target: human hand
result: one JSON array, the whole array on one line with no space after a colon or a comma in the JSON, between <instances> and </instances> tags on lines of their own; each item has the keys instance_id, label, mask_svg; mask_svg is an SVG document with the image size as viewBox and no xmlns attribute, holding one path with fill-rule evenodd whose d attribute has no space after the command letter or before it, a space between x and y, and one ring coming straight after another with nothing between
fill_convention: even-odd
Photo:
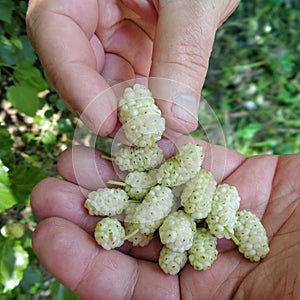
<instances>
[{"instance_id":1,"label":"human hand","mask_svg":"<svg viewBox=\"0 0 300 300\"><path fill-rule=\"evenodd\" d=\"M30 0L27 18L28 35L39 56L48 79L71 109L82 118L86 125L102 136L110 135L114 130L117 120L116 112L117 102L114 93L105 93L105 97L100 97L103 92L116 83L142 77L163 77L188 86L188 92L174 86L173 94L169 102L157 100L170 129L190 131L197 127L197 117L199 96L207 72L208 64L216 30L235 9L239 1L235 0L208 0L183 2L179 0L144 0L100 0L71 0L67 1L51 0Z\"/></svg>"},{"instance_id":2,"label":"human hand","mask_svg":"<svg viewBox=\"0 0 300 300\"><path fill-rule=\"evenodd\" d=\"M33 190L31 201L34 213L43 220L39 225L33 235L33 249L48 270L67 287L85 299L271 299L293 299L299 294L300 240L300 196L300 184L299 179L300 155L263 155L247 158L234 151L196 141L204 145L205 159L203 167L212 171L216 178L223 177L223 181L236 186L241 196L241 209L250 210L261 219L266 229L270 245L270 253L259 263L251 263L242 256L232 242L227 240L219 240L218 244L219 256L210 269L205 271L195 271L188 263L178 276L167 275L162 272L157 263L160 247L159 241L155 238L146 248L132 247L126 242L120 249L107 251L97 245L92 235L94 227L99 218L89 215L83 205L86 193L104 185L108 179L114 179L116 175L110 162L101 159L97 150L78 146L63 153L59 160L58 166L59 172L64 179L50 178L43 181ZM173 153L172 148L165 140L161 145L169 155ZM218 173L219 168L215 168L215 158L222 171ZM184 138L177 144L184 143Z\"/></svg>"}]
</instances>

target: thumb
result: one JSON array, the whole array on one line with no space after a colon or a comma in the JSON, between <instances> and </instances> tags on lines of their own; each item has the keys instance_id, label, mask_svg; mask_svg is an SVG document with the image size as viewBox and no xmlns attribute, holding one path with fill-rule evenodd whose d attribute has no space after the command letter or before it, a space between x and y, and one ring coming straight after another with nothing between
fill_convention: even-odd
<instances>
[{"instance_id":1,"label":"thumb","mask_svg":"<svg viewBox=\"0 0 300 300\"><path fill-rule=\"evenodd\" d=\"M157 103L166 119L168 127L177 131L184 132L189 132L197 128L198 124L197 120L200 97L201 90L207 73L209 60L211 53L216 31L218 27L228 16L233 10L229 6L235 2L235 8L239 1L204 0L200 1L163 0L159 2L157 31L154 42L153 60L150 73L150 77L171 79L168 85L169 93L168 99L157 99ZM151 86L151 90L161 90L167 87Z\"/></svg>"}]
</instances>

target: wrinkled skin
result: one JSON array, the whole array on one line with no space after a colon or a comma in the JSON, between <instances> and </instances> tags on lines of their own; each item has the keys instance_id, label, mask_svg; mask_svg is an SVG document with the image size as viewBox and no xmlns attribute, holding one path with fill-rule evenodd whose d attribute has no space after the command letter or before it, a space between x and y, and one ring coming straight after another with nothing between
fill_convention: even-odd
<instances>
[{"instance_id":1,"label":"wrinkled skin","mask_svg":"<svg viewBox=\"0 0 300 300\"><path fill-rule=\"evenodd\" d=\"M75 113L81 116L85 123L96 132L103 136L111 134L115 129L117 122L116 110L117 102L112 92L101 98L101 93L116 83L141 77L161 77L180 82L195 92L196 96L189 101L183 98L180 102L178 96L188 93L180 89L175 91L168 103L158 102L171 129L178 130L178 123L182 123L188 132L194 129L197 124L197 115L182 113L182 105L188 106L190 112L198 112L198 100L206 74L216 30L227 19L237 6L239 1L234 0L191 0L187 2L179 0L122 0L67 0L30 0L27 18L28 35L39 56L48 79L56 89L62 98ZM174 116L178 122L169 121L167 116Z\"/></svg>"},{"instance_id":2,"label":"wrinkled skin","mask_svg":"<svg viewBox=\"0 0 300 300\"><path fill-rule=\"evenodd\" d=\"M77 147L62 154L58 164L59 173L64 179L50 178L39 183L33 191L31 200L33 211L42 220L33 236L33 248L44 265L61 282L84 299L285 299L296 299L299 294L300 237L299 184L300 155L245 157L231 150L226 150L226 164L221 174L214 169L214 176L238 187L242 199L241 207L251 210L261 218L270 240L270 252L260 264L250 263L242 257L231 242L221 240L218 246L220 253L217 260L209 271L194 271L188 264L178 276L165 275L156 263L161 245L155 240L145 248L133 248L127 243L119 250L105 251L95 243L92 234L97 218L89 216L83 206L84 198L89 191L105 185L106 180L115 178L114 171L109 162L101 160L98 153L92 149ZM125 0L121 1L105 0L30 0L27 21L28 35L40 58L48 79L71 109L82 117L86 124L96 132L104 136L114 132L117 124L116 108L117 104L113 94L107 95L106 100L95 101L99 95L117 82L148 76L169 78L184 83L199 95L207 72L208 63L216 31L235 9L239 1L219 0L190 0L188 5L182 0ZM197 126L196 116L190 119L179 110L175 98L186 91L177 91L169 103L158 102L170 128L178 130L177 124L181 123L188 132ZM198 98L188 103L178 103L187 106L191 112L198 112ZM208 169L212 159L210 149L207 144L205 165ZM166 143L165 150L172 151ZM93 109L86 109L93 102Z\"/></svg>"},{"instance_id":3,"label":"wrinkled skin","mask_svg":"<svg viewBox=\"0 0 300 300\"><path fill-rule=\"evenodd\" d=\"M115 178L115 174L110 162L102 160L99 156L99 152L89 148L79 147L67 150L59 159L58 168L59 172L64 179L50 178L39 183L33 191L31 201L34 213L42 219L33 236L33 249L47 269L61 282L84 299L254 299L297 299L300 292L300 205L300 183L299 179L300 155L286 155L282 156L264 155L247 158L232 150L205 145L206 156L203 167L209 169L212 161L211 149L226 157L222 181L237 186L241 197L241 209L249 209L261 219L266 229L270 245L270 253L259 263L252 263L243 258L231 241L218 240L219 257L208 271L195 271L188 263L178 276L165 275L160 269L157 262L159 251L161 246L155 238L146 248L132 248L128 242L117 250L105 251L93 240L93 228L99 219L88 215L83 206L85 196L89 191L104 185L108 179ZM166 142L162 145L169 155L173 153L171 146ZM221 176L212 171L217 178Z\"/></svg>"}]
</instances>

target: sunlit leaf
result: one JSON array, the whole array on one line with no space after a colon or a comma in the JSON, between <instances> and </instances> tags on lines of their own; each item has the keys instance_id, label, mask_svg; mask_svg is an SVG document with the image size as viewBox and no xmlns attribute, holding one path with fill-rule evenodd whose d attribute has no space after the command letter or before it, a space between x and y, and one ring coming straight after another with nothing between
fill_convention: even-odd
<instances>
[{"instance_id":1,"label":"sunlit leaf","mask_svg":"<svg viewBox=\"0 0 300 300\"><path fill-rule=\"evenodd\" d=\"M49 131L48 131L44 133L41 140L43 144L48 145L55 144L55 143L57 139L55 134Z\"/></svg>"},{"instance_id":2,"label":"sunlit leaf","mask_svg":"<svg viewBox=\"0 0 300 300\"><path fill-rule=\"evenodd\" d=\"M19 240L13 240L7 239L1 236L0 237L0 293L5 293L15 288L19 284L23 277L23 274L28 264L28 254L23 248Z\"/></svg>"},{"instance_id":3,"label":"sunlit leaf","mask_svg":"<svg viewBox=\"0 0 300 300\"><path fill-rule=\"evenodd\" d=\"M1 159L11 153L11 149L14 143L9 132L6 127L7 126L1 125L0 126L0 145L1 143L0 152L0 159Z\"/></svg>"},{"instance_id":4,"label":"sunlit leaf","mask_svg":"<svg viewBox=\"0 0 300 300\"><path fill-rule=\"evenodd\" d=\"M17 201L10 187L8 174L7 171L3 165L1 161L0 162L0 213L11 207L17 203Z\"/></svg>"}]
</instances>

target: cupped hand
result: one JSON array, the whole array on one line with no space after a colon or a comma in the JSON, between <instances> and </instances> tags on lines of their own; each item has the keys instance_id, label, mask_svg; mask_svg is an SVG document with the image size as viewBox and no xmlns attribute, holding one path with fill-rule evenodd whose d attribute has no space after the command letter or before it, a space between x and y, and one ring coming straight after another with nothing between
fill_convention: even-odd
<instances>
[{"instance_id":1,"label":"cupped hand","mask_svg":"<svg viewBox=\"0 0 300 300\"><path fill-rule=\"evenodd\" d=\"M190 131L196 127L199 96L206 74L216 30L235 9L239 1L235 0L208 0L183 2L179 0L100 0L70 0L66 1L54 0L30 0L27 18L27 29L30 40L38 54L48 79L72 110L81 117L88 126L103 137L114 131L117 122L116 111L117 101L113 92L100 96L103 92L116 83L134 79L138 77L162 77L182 83L188 87L188 91L175 90L169 102L158 102L167 120L169 115L177 118L177 122L169 121L168 126L173 129ZM184 114L183 107L187 108L192 114ZM181 122L185 127L175 125Z\"/></svg>"},{"instance_id":2,"label":"cupped hand","mask_svg":"<svg viewBox=\"0 0 300 300\"><path fill-rule=\"evenodd\" d=\"M161 244L155 238L146 248L132 247L126 242L120 249L107 251L98 246L93 237L93 229L99 218L89 215L83 205L86 196L89 191L104 186L107 179L115 179L116 175L114 169L109 161L101 159L99 151L79 146L70 149L63 153L58 162L59 173L65 179L49 178L37 185L32 194L31 201L34 213L43 220L38 226L33 236L33 249L48 270L67 287L85 299L240 299L296 299L300 292L300 205L300 183L299 179L300 155L262 155L246 158L237 152L219 147L204 144L206 156L203 167L212 171L217 178L223 177L222 181L237 186L241 197L241 209L250 210L261 219L266 229L270 245L270 253L259 263L251 263L242 256L231 241L219 240L218 245L219 255L211 269L204 271L195 271L188 263L178 276L167 275L162 272L157 262ZM168 155L173 154L173 148L165 141L162 145ZM223 171L221 175L213 166L216 156ZM226 158L221 163L220 156Z\"/></svg>"}]
</instances>

